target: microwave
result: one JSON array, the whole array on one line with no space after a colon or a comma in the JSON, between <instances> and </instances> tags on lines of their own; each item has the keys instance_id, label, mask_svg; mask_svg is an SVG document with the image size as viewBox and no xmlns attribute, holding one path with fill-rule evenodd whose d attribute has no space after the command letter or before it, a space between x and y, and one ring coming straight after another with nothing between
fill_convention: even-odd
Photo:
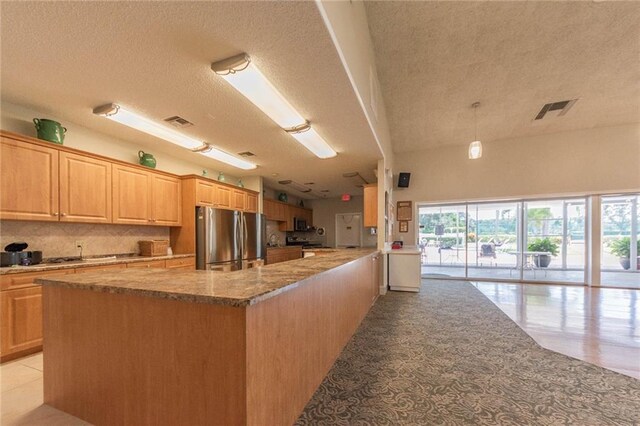
<instances>
[{"instance_id":1,"label":"microwave","mask_svg":"<svg viewBox=\"0 0 640 426\"><path fill-rule=\"evenodd\" d=\"M307 231L307 225L306 220L298 218L294 218L294 231Z\"/></svg>"}]
</instances>

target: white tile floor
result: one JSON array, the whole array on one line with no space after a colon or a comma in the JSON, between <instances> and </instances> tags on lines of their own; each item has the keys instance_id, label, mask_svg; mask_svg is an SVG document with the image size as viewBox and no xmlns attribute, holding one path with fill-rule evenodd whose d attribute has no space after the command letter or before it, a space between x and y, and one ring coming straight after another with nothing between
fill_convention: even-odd
<instances>
[{"instance_id":1,"label":"white tile floor","mask_svg":"<svg viewBox=\"0 0 640 426\"><path fill-rule=\"evenodd\" d=\"M4 364L0 368L0 381L1 385L0 404L0 422L1 426L28 425L59 425L63 426L82 425L89 425L86 422L43 404L43 361L42 352Z\"/></svg>"}]
</instances>

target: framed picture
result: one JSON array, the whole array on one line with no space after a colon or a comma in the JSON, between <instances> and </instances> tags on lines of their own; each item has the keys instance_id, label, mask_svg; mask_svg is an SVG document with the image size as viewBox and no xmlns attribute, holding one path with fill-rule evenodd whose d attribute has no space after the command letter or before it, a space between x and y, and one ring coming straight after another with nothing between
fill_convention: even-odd
<instances>
[{"instance_id":1,"label":"framed picture","mask_svg":"<svg viewBox=\"0 0 640 426\"><path fill-rule=\"evenodd\" d=\"M408 221L399 221L399 232L403 233L407 233L408 231Z\"/></svg>"},{"instance_id":2,"label":"framed picture","mask_svg":"<svg viewBox=\"0 0 640 426\"><path fill-rule=\"evenodd\" d=\"M397 219L400 221L411 221L413 212L412 207L412 201L397 201Z\"/></svg>"}]
</instances>

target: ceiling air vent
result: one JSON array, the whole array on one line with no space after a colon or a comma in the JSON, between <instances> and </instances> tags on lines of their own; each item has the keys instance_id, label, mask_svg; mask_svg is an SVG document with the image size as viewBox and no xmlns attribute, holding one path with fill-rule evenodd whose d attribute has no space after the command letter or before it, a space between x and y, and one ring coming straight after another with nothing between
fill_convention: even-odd
<instances>
[{"instance_id":1,"label":"ceiling air vent","mask_svg":"<svg viewBox=\"0 0 640 426\"><path fill-rule=\"evenodd\" d=\"M185 119L181 117L177 116L173 116L168 118L164 119L165 122L167 122L173 126L179 128L183 128L193 126L193 123L192 123Z\"/></svg>"},{"instance_id":2,"label":"ceiling air vent","mask_svg":"<svg viewBox=\"0 0 640 426\"><path fill-rule=\"evenodd\" d=\"M238 153L239 156L244 157L250 157L255 156L255 154L249 151L245 151L245 152Z\"/></svg>"},{"instance_id":3,"label":"ceiling air vent","mask_svg":"<svg viewBox=\"0 0 640 426\"><path fill-rule=\"evenodd\" d=\"M572 100L568 100L556 102L548 103L544 105L535 118L535 120L540 120L551 115L556 117L565 115L569 110L577 101L579 99L574 99Z\"/></svg>"}]
</instances>

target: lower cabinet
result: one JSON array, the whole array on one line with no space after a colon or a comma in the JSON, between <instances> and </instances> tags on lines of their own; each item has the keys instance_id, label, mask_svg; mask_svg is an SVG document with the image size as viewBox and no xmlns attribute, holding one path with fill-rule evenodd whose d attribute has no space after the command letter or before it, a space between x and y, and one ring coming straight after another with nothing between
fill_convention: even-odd
<instances>
[{"instance_id":1,"label":"lower cabinet","mask_svg":"<svg viewBox=\"0 0 640 426\"><path fill-rule=\"evenodd\" d=\"M281 247L267 248L266 255L266 264L271 264L293 260L302 258L302 246L293 246L291 247Z\"/></svg>"},{"instance_id":2,"label":"lower cabinet","mask_svg":"<svg viewBox=\"0 0 640 426\"><path fill-rule=\"evenodd\" d=\"M9 354L24 352L30 349L38 351L42 344L42 291L40 286L4 291L0 292L0 305L2 309L1 342L0 352L3 358Z\"/></svg>"}]
</instances>

